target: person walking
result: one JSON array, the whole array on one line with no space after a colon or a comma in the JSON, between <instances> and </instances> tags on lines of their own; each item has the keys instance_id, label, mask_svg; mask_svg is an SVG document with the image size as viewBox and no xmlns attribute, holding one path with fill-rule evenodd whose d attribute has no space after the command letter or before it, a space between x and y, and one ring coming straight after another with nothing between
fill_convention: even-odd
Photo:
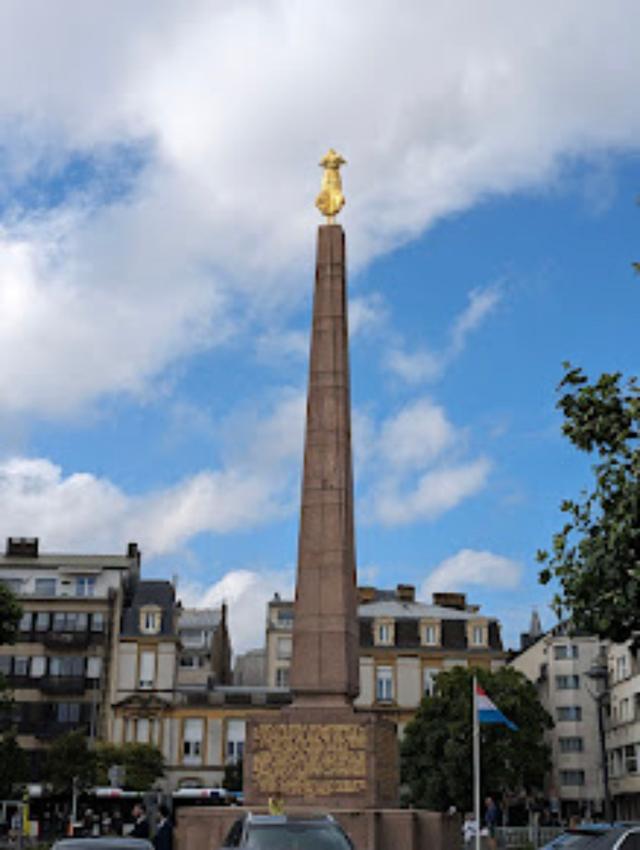
<instances>
[{"instance_id":1,"label":"person walking","mask_svg":"<svg viewBox=\"0 0 640 850\"><path fill-rule=\"evenodd\" d=\"M129 837L149 839L150 831L149 824L146 813L146 809L144 805L139 803L134 806L132 811L135 821L134 826Z\"/></svg>"},{"instance_id":2,"label":"person walking","mask_svg":"<svg viewBox=\"0 0 640 850\"><path fill-rule=\"evenodd\" d=\"M159 807L160 820L156 834L154 838L154 844L155 850L173 850L173 825L170 818L170 813L168 808L163 802Z\"/></svg>"}]
</instances>

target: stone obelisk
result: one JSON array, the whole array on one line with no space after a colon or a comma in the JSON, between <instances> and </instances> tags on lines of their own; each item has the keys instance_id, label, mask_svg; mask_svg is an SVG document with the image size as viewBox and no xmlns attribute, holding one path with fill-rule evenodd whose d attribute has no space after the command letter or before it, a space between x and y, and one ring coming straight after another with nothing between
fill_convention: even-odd
<instances>
[{"instance_id":1,"label":"stone obelisk","mask_svg":"<svg viewBox=\"0 0 640 850\"><path fill-rule=\"evenodd\" d=\"M276 718L265 715L250 720L247 729L245 772L245 798L250 805L265 803L269 797L280 797L286 805L338 808L371 808L395 805L398 787L396 726L373 714L354 711L353 702L358 693L358 632L351 440L349 353L346 287L345 237L342 227L333 220L344 204L339 168L345 161L331 149L320 163L324 168L323 184L316 204L328 221L318 231L310 358L296 593L294 608L293 651L290 681L294 703Z\"/></svg>"}]
</instances>

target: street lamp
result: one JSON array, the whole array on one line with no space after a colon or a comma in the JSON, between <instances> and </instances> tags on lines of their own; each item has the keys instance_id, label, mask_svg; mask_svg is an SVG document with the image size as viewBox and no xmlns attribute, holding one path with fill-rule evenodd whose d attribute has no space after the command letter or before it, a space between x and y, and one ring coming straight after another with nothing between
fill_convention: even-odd
<instances>
[{"instance_id":1,"label":"street lamp","mask_svg":"<svg viewBox=\"0 0 640 850\"><path fill-rule=\"evenodd\" d=\"M609 697L609 676L606 649L601 646L586 675L596 683L596 693L592 694L597 704L598 728L602 765L604 796L605 819L609 824L613 820L611 796L609 782L609 768L606 748L605 733L605 710Z\"/></svg>"}]
</instances>

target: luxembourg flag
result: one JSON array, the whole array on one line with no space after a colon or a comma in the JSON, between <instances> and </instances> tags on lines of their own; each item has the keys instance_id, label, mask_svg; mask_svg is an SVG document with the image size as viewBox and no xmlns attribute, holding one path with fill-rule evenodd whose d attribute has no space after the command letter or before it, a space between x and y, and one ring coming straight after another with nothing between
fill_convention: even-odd
<instances>
[{"instance_id":1,"label":"luxembourg flag","mask_svg":"<svg viewBox=\"0 0 640 850\"><path fill-rule=\"evenodd\" d=\"M511 731L518 731L517 725L510 720L502 713L488 696L481 686L476 683L476 704L478 720L480 724L501 724L506 725Z\"/></svg>"}]
</instances>

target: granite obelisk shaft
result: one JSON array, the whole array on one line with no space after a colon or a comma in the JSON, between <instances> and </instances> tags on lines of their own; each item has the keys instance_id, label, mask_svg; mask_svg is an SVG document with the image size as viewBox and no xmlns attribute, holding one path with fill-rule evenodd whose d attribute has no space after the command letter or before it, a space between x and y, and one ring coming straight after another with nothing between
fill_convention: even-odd
<instances>
[{"instance_id":1,"label":"granite obelisk shaft","mask_svg":"<svg viewBox=\"0 0 640 850\"><path fill-rule=\"evenodd\" d=\"M290 679L295 705L327 705L350 704L358 692L358 633L351 438L349 353L346 287L345 237L341 225L319 226L311 342L296 592L295 597L293 651Z\"/></svg>"}]
</instances>

